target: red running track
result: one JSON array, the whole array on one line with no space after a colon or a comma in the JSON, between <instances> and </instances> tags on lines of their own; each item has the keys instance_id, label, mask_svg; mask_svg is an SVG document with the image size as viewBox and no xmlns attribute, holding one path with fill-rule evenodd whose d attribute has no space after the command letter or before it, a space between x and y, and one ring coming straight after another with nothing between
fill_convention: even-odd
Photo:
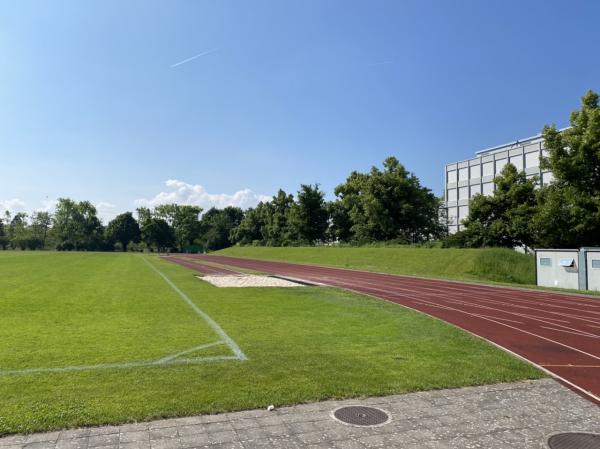
<instances>
[{"instance_id":1,"label":"red running track","mask_svg":"<svg viewBox=\"0 0 600 449\"><path fill-rule=\"evenodd\" d=\"M168 260L191 269L199 272L206 275L236 275L240 273L231 269L224 268L224 267L208 265L199 261L195 258L192 258L181 255L171 255L169 256L161 256L161 259Z\"/></svg>"},{"instance_id":2,"label":"red running track","mask_svg":"<svg viewBox=\"0 0 600 449\"><path fill-rule=\"evenodd\" d=\"M542 367L574 389L596 401L600 402L600 298L555 293L394 275L336 268L218 256L194 255L191 259L209 261L346 289L388 300L425 313L453 324L488 340Z\"/></svg>"}]
</instances>

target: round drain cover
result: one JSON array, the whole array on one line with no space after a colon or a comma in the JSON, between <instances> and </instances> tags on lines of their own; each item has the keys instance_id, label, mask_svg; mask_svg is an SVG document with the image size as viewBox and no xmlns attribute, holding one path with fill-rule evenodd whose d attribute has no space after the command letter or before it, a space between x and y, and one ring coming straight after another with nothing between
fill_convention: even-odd
<instances>
[{"instance_id":1,"label":"round drain cover","mask_svg":"<svg viewBox=\"0 0 600 449\"><path fill-rule=\"evenodd\" d=\"M600 435L588 433L577 433L562 433L551 436L548 440L548 444L551 449L600 449Z\"/></svg>"},{"instance_id":2,"label":"round drain cover","mask_svg":"<svg viewBox=\"0 0 600 449\"><path fill-rule=\"evenodd\" d=\"M333 411L332 416L343 423L358 426L377 426L385 424L390 421L390 417L388 413L378 408L362 406L344 406L346 407L341 407Z\"/></svg>"}]
</instances>

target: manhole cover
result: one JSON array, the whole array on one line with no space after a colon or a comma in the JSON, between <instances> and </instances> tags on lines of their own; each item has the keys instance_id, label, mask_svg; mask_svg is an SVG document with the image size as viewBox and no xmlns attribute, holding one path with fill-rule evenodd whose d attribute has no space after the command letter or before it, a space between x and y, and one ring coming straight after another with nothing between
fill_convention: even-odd
<instances>
[{"instance_id":1,"label":"manhole cover","mask_svg":"<svg viewBox=\"0 0 600 449\"><path fill-rule=\"evenodd\" d=\"M379 426L388 423L391 419L388 413L383 410L374 407L358 406L345 406L334 410L332 416L343 423L358 426Z\"/></svg>"},{"instance_id":2,"label":"manhole cover","mask_svg":"<svg viewBox=\"0 0 600 449\"><path fill-rule=\"evenodd\" d=\"M588 433L561 433L551 436L548 440L548 444L551 449L600 449L600 435Z\"/></svg>"}]
</instances>

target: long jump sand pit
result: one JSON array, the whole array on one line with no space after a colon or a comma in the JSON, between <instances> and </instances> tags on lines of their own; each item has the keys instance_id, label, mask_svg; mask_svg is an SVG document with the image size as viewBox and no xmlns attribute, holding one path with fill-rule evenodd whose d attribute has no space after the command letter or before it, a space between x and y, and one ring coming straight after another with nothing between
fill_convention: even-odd
<instances>
[{"instance_id":1,"label":"long jump sand pit","mask_svg":"<svg viewBox=\"0 0 600 449\"><path fill-rule=\"evenodd\" d=\"M304 287L306 284L290 280L272 276L248 275L241 274L239 275L212 275L198 276L199 279L208 282L217 287L224 288L264 287Z\"/></svg>"}]
</instances>

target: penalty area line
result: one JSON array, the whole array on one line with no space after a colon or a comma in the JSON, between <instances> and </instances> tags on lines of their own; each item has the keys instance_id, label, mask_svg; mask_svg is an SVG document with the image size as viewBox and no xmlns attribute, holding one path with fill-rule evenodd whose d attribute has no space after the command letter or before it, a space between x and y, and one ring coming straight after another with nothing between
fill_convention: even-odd
<instances>
[{"instance_id":1,"label":"penalty area line","mask_svg":"<svg viewBox=\"0 0 600 449\"><path fill-rule=\"evenodd\" d=\"M236 358L242 361L248 360L248 358L234 340L222 329L218 323L213 320L210 316L203 311L181 290L164 274L144 257L141 256L145 263L159 275L181 298L185 302L192 308L197 315L204 319L209 326L214 330L229 347L236 356Z\"/></svg>"}]
</instances>

